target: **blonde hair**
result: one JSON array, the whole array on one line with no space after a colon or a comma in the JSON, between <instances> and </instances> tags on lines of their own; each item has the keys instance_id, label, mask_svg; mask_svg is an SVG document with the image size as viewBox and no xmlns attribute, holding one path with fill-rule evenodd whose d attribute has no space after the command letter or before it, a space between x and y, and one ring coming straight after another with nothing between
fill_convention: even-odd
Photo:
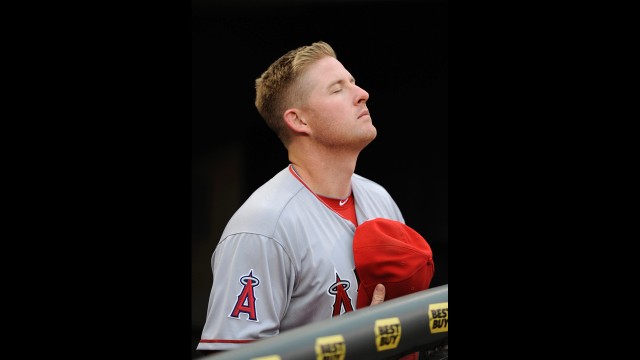
<instances>
[{"instance_id":1,"label":"blonde hair","mask_svg":"<svg viewBox=\"0 0 640 360\"><path fill-rule=\"evenodd\" d=\"M303 46L286 53L269 66L255 82L256 93L255 106L267 124L276 134L286 146L288 142L289 134L283 121L283 112L297 102L303 100L306 95L297 80L300 79L310 65L327 56L337 58L335 52L327 42L319 41L307 46Z\"/></svg>"}]
</instances>

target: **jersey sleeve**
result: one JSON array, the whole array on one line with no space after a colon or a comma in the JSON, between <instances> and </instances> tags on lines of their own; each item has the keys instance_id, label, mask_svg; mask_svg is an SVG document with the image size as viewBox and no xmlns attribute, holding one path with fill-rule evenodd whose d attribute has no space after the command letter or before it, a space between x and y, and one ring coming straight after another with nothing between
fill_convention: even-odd
<instances>
[{"instance_id":1,"label":"jersey sleeve","mask_svg":"<svg viewBox=\"0 0 640 360\"><path fill-rule=\"evenodd\" d=\"M198 345L197 350L226 350L235 348L244 343L277 335L280 327L280 322L288 307L295 282L295 272L289 256L278 241L266 236L248 233L229 235L219 243L212 257L213 282L207 312L207 316L201 339Z\"/></svg>"}]
</instances>

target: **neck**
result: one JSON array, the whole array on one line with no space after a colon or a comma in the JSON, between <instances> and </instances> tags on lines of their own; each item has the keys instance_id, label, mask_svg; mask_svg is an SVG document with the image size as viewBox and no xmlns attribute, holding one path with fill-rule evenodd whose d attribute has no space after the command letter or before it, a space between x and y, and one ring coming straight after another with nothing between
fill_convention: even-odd
<instances>
[{"instance_id":1,"label":"neck","mask_svg":"<svg viewBox=\"0 0 640 360\"><path fill-rule=\"evenodd\" d=\"M293 166L294 170L298 175L313 192L319 195L332 198L341 199L347 198L351 193L351 178L355 169L355 159L348 161L344 159L333 161L326 160L322 161L314 158L298 158L290 155L290 161Z\"/></svg>"},{"instance_id":2,"label":"neck","mask_svg":"<svg viewBox=\"0 0 640 360\"><path fill-rule=\"evenodd\" d=\"M322 143L301 137L289 143L287 148L289 159L295 170L304 183L316 194L332 198L343 199L351 195L351 179L355 170L357 159L361 151L368 143L349 144L327 143Z\"/></svg>"}]
</instances>

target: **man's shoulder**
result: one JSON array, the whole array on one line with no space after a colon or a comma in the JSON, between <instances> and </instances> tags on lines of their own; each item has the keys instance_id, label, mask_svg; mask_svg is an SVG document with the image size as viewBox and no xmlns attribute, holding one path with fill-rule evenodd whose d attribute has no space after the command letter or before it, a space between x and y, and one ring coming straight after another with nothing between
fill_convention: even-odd
<instances>
[{"instance_id":1,"label":"man's shoulder","mask_svg":"<svg viewBox=\"0 0 640 360\"><path fill-rule=\"evenodd\" d=\"M298 181L285 169L276 175L253 192L234 214L230 220L224 232L226 234L241 232L249 232L269 236L273 234L279 221L281 221L286 208L291 204L291 200L303 189L303 185Z\"/></svg>"},{"instance_id":2,"label":"man's shoulder","mask_svg":"<svg viewBox=\"0 0 640 360\"><path fill-rule=\"evenodd\" d=\"M366 188L368 192L374 190L386 193L386 189L382 185L375 181L355 173L352 176L352 184L357 187Z\"/></svg>"},{"instance_id":3,"label":"man's shoulder","mask_svg":"<svg viewBox=\"0 0 640 360\"><path fill-rule=\"evenodd\" d=\"M243 204L238 211L244 211L264 213L271 213L276 212L286 206L292 198L302 190L303 186L298 180L296 180L286 167L265 183L255 190ZM259 216L264 215L259 213Z\"/></svg>"}]
</instances>

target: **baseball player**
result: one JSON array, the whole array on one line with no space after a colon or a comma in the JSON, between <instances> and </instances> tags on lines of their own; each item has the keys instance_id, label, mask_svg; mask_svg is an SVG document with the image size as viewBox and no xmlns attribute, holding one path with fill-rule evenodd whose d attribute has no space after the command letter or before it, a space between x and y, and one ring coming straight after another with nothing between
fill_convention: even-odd
<instances>
[{"instance_id":1,"label":"baseball player","mask_svg":"<svg viewBox=\"0 0 640 360\"><path fill-rule=\"evenodd\" d=\"M369 94L357 85L353 77L337 59L334 50L326 43L321 41L288 52L272 64L256 81L256 108L287 149L290 164L254 192L230 219L212 256L213 282L208 305L207 318L197 349L205 353L216 350L227 350L317 321L339 316L356 308L358 284L354 269L353 240L357 226L367 220L380 217L404 222L401 212L389 193L380 185L354 173L358 154L378 135L366 105ZM384 287L378 286L372 304L380 302L384 299Z\"/></svg>"}]
</instances>

